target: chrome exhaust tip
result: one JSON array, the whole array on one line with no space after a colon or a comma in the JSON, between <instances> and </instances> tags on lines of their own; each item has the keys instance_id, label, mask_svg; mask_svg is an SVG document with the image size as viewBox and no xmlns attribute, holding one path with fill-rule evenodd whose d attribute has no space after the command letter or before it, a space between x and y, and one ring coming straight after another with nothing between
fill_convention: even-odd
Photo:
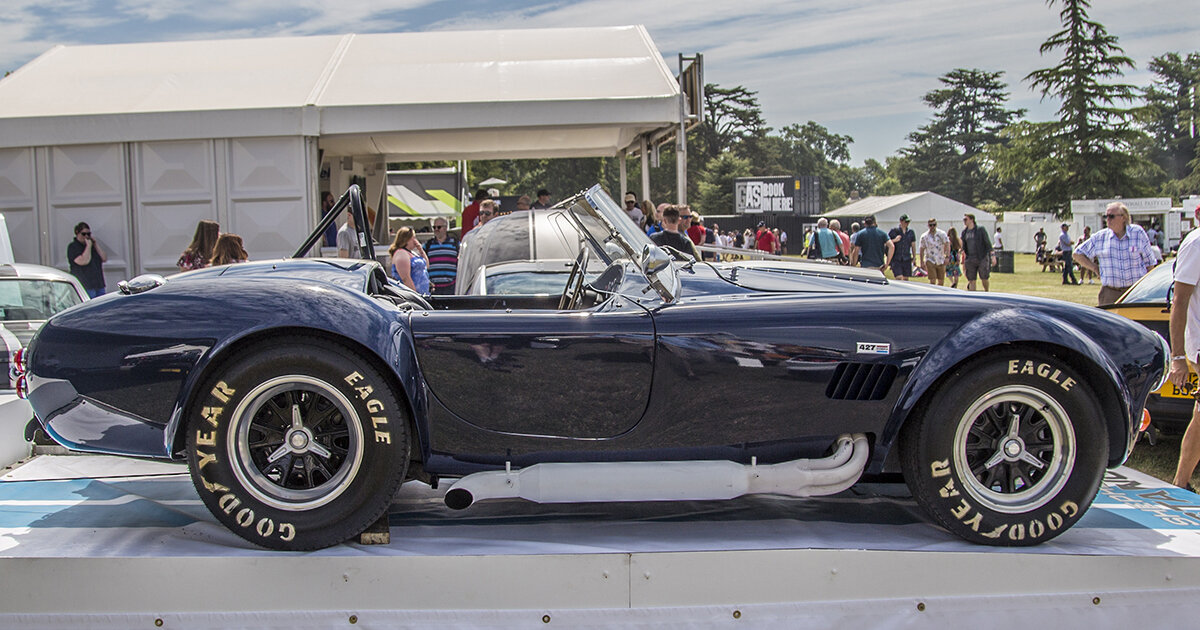
<instances>
[{"instance_id":1,"label":"chrome exhaust tip","mask_svg":"<svg viewBox=\"0 0 1200 630\"><path fill-rule=\"evenodd\" d=\"M444 495L444 501L447 507L454 510L459 510L466 509L474 502L474 498L471 492L462 488L452 488Z\"/></svg>"}]
</instances>

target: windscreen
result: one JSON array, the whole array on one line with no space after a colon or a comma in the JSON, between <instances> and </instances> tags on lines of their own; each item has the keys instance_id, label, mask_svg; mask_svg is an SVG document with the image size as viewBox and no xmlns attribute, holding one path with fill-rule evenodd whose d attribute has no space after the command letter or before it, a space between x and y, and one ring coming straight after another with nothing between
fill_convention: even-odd
<instances>
[{"instance_id":1,"label":"windscreen","mask_svg":"<svg viewBox=\"0 0 1200 630\"><path fill-rule=\"evenodd\" d=\"M74 286L67 282L38 279L29 279L11 278L0 280L0 311L3 321L43 320L82 301Z\"/></svg>"}]
</instances>

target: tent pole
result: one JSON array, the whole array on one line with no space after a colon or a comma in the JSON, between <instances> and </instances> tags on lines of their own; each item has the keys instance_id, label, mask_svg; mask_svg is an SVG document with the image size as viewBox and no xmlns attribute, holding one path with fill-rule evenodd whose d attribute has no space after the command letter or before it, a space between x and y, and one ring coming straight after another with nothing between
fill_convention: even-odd
<instances>
[{"instance_id":1,"label":"tent pole","mask_svg":"<svg viewBox=\"0 0 1200 630\"><path fill-rule=\"evenodd\" d=\"M622 149L619 154L619 186L620 188L613 197L619 200L623 199L624 192L628 190L627 179L627 149Z\"/></svg>"},{"instance_id":2,"label":"tent pole","mask_svg":"<svg viewBox=\"0 0 1200 630\"><path fill-rule=\"evenodd\" d=\"M641 197L643 200L650 199L650 177L649 170L648 147L646 136L642 135L639 140L640 148L641 186Z\"/></svg>"},{"instance_id":3,"label":"tent pole","mask_svg":"<svg viewBox=\"0 0 1200 630\"><path fill-rule=\"evenodd\" d=\"M687 203L687 152L686 137L688 116L686 94L681 83L679 94L679 124L676 136L676 171L677 203L682 205ZM682 81L684 69L684 57L681 52L678 56L679 77Z\"/></svg>"}]
</instances>

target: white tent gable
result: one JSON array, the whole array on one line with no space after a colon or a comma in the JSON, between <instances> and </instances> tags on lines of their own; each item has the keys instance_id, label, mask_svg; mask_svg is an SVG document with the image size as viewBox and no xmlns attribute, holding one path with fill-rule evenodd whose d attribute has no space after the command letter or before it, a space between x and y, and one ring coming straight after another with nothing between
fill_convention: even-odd
<instances>
[{"instance_id":1,"label":"white tent gable","mask_svg":"<svg viewBox=\"0 0 1200 630\"><path fill-rule=\"evenodd\" d=\"M382 155L395 160L612 155L633 143L638 134L678 122L678 86L643 26L506 31L407 33L56 47L0 82L0 147L233 137L320 136L321 147L336 155Z\"/></svg>"},{"instance_id":2,"label":"white tent gable","mask_svg":"<svg viewBox=\"0 0 1200 630\"><path fill-rule=\"evenodd\" d=\"M921 231L929 218L938 219L940 229L947 230L951 227L962 229L962 219L965 214L970 213L974 214L979 224L990 229L995 220L991 214L974 207L927 191L887 196L871 196L851 203L822 215L831 219L838 218L845 228L847 222L843 219L856 219L868 216L874 216L879 227L886 229L895 225L901 215L908 214L914 230Z\"/></svg>"}]
</instances>

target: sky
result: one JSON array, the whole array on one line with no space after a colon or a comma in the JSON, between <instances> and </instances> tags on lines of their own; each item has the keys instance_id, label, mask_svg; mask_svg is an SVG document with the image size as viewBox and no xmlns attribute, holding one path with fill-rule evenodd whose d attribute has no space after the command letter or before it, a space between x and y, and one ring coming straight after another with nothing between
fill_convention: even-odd
<instances>
[{"instance_id":1,"label":"sky","mask_svg":"<svg viewBox=\"0 0 1200 630\"><path fill-rule=\"evenodd\" d=\"M15 70L57 45L68 45L389 32L536 28L644 24L671 70L677 71L677 54L703 53L705 81L725 87L742 86L757 92L767 124L775 129L811 120L851 139L852 164L871 158L882 160L906 145L906 136L930 119L933 112L920 100L925 93L940 87L939 77L958 67L1002 72L1012 94L1011 107L1028 109L1030 120L1051 119L1058 104L1031 91L1023 79L1030 71L1055 65L1062 55L1057 51L1041 57L1038 46L1060 28L1059 7L1036 0L646 0L517 1L513 0L364 0L350 3L316 0L4 0L0 22L0 70ZM1103 24L1138 67L1125 75L1124 82L1143 87L1153 80L1146 63L1165 52L1200 52L1200 10L1195 0L1092 0L1091 18Z\"/></svg>"}]
</instances>

